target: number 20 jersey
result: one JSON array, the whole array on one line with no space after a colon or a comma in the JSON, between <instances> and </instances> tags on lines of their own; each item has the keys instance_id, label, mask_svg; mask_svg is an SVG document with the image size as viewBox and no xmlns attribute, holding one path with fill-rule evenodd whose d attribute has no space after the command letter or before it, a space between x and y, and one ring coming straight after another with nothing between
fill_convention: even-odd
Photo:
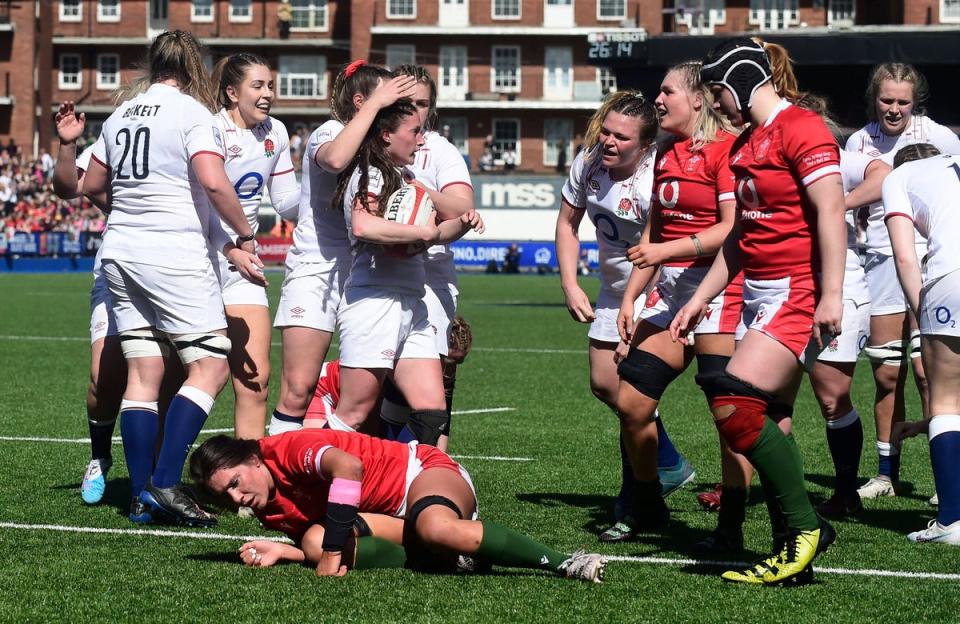
<instances>
[{"instance_id":1,"label":"number 20 jersey","mask_svg":"<svg viewBox=\"0 0 960 624\"><path fill-rule=\"evenodd\" d=\"M201 154L211 154L223 158L223 139L211 112L193 98L168 85L154 83L147 91L122 104L104 123L99 140L103 142L103 150L95 149L93 159L99 153L105 154L106 161L101 163L111 171L112 208L103 242L102 258L182 269L196 268L209 262L206 236L210 207L204 191L195 178L191 164L193 158Z\"/></svg>"}]
</instances>

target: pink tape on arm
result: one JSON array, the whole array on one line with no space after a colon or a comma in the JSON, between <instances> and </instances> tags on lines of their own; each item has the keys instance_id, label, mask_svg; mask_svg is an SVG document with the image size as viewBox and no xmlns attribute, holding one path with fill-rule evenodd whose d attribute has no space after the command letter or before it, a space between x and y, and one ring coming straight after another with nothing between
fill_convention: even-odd
<instances>
[{"instance_id":1,"label":"pink tape on arm","mask_svg":"<svg viewBox=\"0 0 960 624\"><path fill-rule=\"evenodd\" d=\"M361 497L361 482L344 478L336 477L332 480L328 495L328 502L348 505L358 507Z\"/></svg>"}]
</instances>

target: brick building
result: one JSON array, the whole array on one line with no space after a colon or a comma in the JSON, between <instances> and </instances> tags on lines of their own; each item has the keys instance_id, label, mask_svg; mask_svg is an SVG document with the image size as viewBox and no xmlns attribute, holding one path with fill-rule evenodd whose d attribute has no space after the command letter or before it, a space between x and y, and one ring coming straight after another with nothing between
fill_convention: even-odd
<instances>
[{"instance_id":1,"label":"brick building","mask_svg":"<svg viewBox=\"0 0 960 624\"><path fill-rule=\"evenodd\" d=\"M40 124L36 111L41 101L49 101L49 81L35 79L34 68L49 66L49 47L42 44L44 35L37 14L34 0L0 0L0 141L6 146L11 139L18 145L24 146L31 152L39 141Z\"/></svg>"}]
</instances>

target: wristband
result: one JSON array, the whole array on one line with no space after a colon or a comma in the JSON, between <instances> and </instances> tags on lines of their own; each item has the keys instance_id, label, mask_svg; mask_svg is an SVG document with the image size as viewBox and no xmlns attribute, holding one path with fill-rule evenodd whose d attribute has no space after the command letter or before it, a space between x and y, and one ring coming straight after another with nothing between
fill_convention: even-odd
<instances>
[{"instance_id":1,"label":"wristband","mask_svg":"<svg viewBox=\"0 0 960 624\"><path fill-rule=\"evenodd\" d=\"M333 479L328 494L327 513L322 549L327 552L341 552L343 548L353 531L354 524L358 516L358 508L361 496L361 482L354 480L337 477Z\"/></svg>"},{"instance_id":2,"label":"wristband","mask_svg":"<svg viewBox=\"0 0 960 624\"><path fill-rule=\"evenodd\" d=\"M689 237L694 245L696 256L698 258L703 256L703 249L701 243L695 234Z\"/></svg>"},{"instance_id":3,"label":"wristband","mask_svg":"<svg viewBox=\"0 0 960 624\"><path fill-rule=\"evenodd\" d=\"M255 240L255 234L251 232L251 234L247 235L238 235L236 239L236 247L240 247L243 243L253 241Z\"/></svg>"}]
</instances>

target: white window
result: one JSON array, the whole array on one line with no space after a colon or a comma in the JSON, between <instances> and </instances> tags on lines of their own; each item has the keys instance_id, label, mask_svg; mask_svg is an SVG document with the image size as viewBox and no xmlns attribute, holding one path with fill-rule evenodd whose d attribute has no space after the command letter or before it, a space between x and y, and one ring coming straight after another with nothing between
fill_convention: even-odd
<instances>
[{"instance_id":1,"label":"white window","mask_svg":"<svg viewBox=\"0 0 960 624\"><path fill-rule=\"evenodd\" d=\"M854 25L856 17L856 0L829 0L828 15L828 23L832 25Z\"/></svg>"},{"instance_id":2,"label":"white window","mask_svg":"<svg viewBox=\"0 0 960 624\"><path fill-rule=\"evenodd\" d=\"M544 120L544 132L543 165L555 167L558 163L558 157L562 148L566 156L565 162L568 166L572 159L572 145L573 125L570 119L549 118Z\"/></svg>"},{"instance_id":3,"label":"white window","mask_svg":"<svg viewBox=\"0 0 960 624\"><path fill-rule=\"evenodd\" d=\"M214 18L213 5L213 0L192 0L191 7L191 21L196 22L212 22Z\"/></svg>"},{"instance_id":4,"label":"white window","mask_svg":"<svg viewBox=\"0 0 960 624\"><path fill-rule=\"evenodd\" d=\"M520 69L520 46L496 46L492 48L491 77L491 92L519 92L521 76Z\"/></svg>"},{"instance_id":5,"label":"white window","mask_svg":"<svg viewBox=\"0 0 960 624\"><path fill-rule=\"evenodd\" d=\"M960 0L940 0L940 23L960 23Z\"/></svg>"},{"instance_id":6,"label":"white window","mask_svg":"<svg viewBox=\"0 0 960 624\"><path fill-rule=\"evenodd\" d=\"M96 85L98 89L107 90L112 90L119 86L119 56L116 54L97 54L97 66Z\"/></svg>"},{"instance_id":7,"label":"white window","mask_svg":"<svg viewBox=\"0 0 960 624\"><path fill-rule=\"evenodd\" d=\"M676 0L675 5L676 12L675 16L677 24L685 24L692 34L713 34L715 26L726 22L725 0Z\"/></svg>"},{"instance_id":8,"label":"white window","mask_svg":"<svg viewBox=\"0 0 960 624\"><path fill-rule=\"evenodd\" d=\"M597 67L597 80L602 94L605 95L617 91L617 77L615 72L609 67Z\"/></svg>"},{"instance_id":9,"label":"white window","mask_svg":"<svg viewBox=\"0 0 960 624\"><path fill-rule=\"evenodd\" d=\"M292 12L291 28L302 30L327 30L327 0L290 0Z\"/></svg>"},{"instance_id":10,"label":"white window","mask_svg":"<svg viewBox=\"0 0 960 624\"><path fill-rule=\"evenodd\" d=\"M58 87L63 90L79 90L82 86L81 59L80 55L76 54L61 54L59 60Z\"/></svg>"},{"instance_id":11,"label":"white window","mask_svg":"<svg viewBox=\"0 0 960 624\"><path fill-rule=\"evenodd\" d=\"M557 28L564 27L571 27L575 25L573 5L573 0L546 0L544 7L544 15L543 22L544 26Z\"/></svg>"},{"instance_id":12,"label":"white window","mask_svg":"<svg viewBox=\"0 0 960 624\"><path fill-rule=\"evenodd\" d=\"M387 0L387 17L392 18L411 19L416 17L417 11L416 0Z\"/></svg>"},{"instance_id":13,"label":"white window","mask_svg":"<svg viewBox=\"0 0 960 624\"><path fill-rule=\"evenodd\" d=\"M281 97L292 99L323 99L327 97L326 71L326 58L322 56L309 56L279 56L279 80L280 84L279 93Z\"/></svg>"},{"instance_id":14,"label":"white window","mask_svg":"<svg viewBox=\"0 0 960 624\"><path fill-rule=\"evenodd\" d=\"M493 0L492 7L492 16L496 19L520 19L521 15L521 0Z\"/></svg>"},{"instance_id":15,"label":"white window","mask_svg":"<svg viewBox=\"0 0 960 624\"><path fill-rule=\"evenodd\" d=\"M437 131L448 139L459 150L461 154L469 155L468 142L468 123L466 118L462 117L442 117L439 121Z\"/></svg>"},{"instance_id":16,"label":"white window","mask_svg":"<svg viewBox=\"0 0 960 624\"><path fill-rule=\"evenodd\" d=\"M101 22L119 22L121 15L121 0L98 0L97 9L97 20Z\"/></svg>"},{"instance_id":17,"label":"white window","mask_svg":"<svg viewBox=\"0 0 960 624\"><path fill-rule=\"evenodd\" d=\"M600 20L621 20L626 18L626 0L597 0L597 18Z\"/></svg>"},{"instance_id":18,"label":"white window","mask_svg":"<svg viewBox=\"0 0 960 624\"><path fill-rule=\"evenodd\" d=\"M798 0L751 0L749 18L749 23L759 26L761 30L780 30L799 23L799 13Z\"/></svg>"},{"instance_id":19,"label":"white window","mask_svg":"<svg viewBox=\"0 0 960 624\"><path fill-rule=\"evenodd\" d=\"M506 151L513 151L515 158L515 164L520 164L521 157L520 130L520 122L516 119L493 119L492 123L493 135L494 139L493 144L494 154L495 158L502 160Z\"/></svg>"},{"instance_id":20,"label":"white window","mask_svg":"<svg viewBox=\"0 0 960 624\"><path fill-rule=\"evenodd\" d=\"M572 50L568 47L547 47L545 51L544 76L544 97L552 99L570 99L572 95L572 79L573 75L572 60Z\"/></svg>"},{"instance_id":21,"label":"white window","mask_svg":"<svg viewBox=\"0 0 960 624\"><path fill-rule=\"evenodd\" d=\"M60 0L59 5L59 18L61 22L79 22L82 18L82 4L81 0Z\"/></svg>"},{"instance_id":22,"label":"white window","mask_svg":"<svg viewBox=\"0 0 960 624\"><path fill-rule=\"evenodd\" d=\"M416 64L416 53L414 45L406 44L386 44L385 54L386 66L392 69L404 64Z\"/></svg>"},{"instance_id":23,"label":"white window","mask_svg":"<svg viewBox=\"0 0 960 624\"><path fill-rule=\"evenodd\" d=\"M229 9L229 20L232 22L252 22L252 0L230 0Z\"/></svg>"},{"instance_id":24,"label":"white window","mask_svg":"<svg viewBox=\"0 0 960 624\"><path fill-rule=\"evenodd\" d=\"M468 89L467 48L463 46L441 46L439 50L439 63L438 82L439 98L444 99L464 99Z\"/></svg>"}]
</instances>

